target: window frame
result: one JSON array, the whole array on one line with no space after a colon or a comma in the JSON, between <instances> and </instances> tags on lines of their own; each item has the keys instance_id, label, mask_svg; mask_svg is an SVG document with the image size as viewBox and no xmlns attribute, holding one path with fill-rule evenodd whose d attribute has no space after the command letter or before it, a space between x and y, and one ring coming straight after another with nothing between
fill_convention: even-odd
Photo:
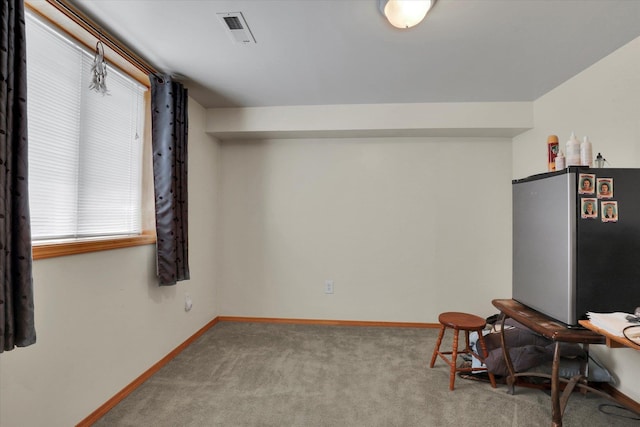
<instances>
[{"instance_id":1,"label":"window frame","mask_svg":"<svg viewBox=\"0 0 640 427\"><path fill-rule=\"evenodd\" d=\"M153 184L151 138L150 90L147 90L144 100L145 121L143 136L142 161L142 187L141 204L142 222L141 226L142 232L138 235L117 236L105 238L91 238L72 240L50 241L32 241L32 256L33 260L122 248L153 244L156 244L155 221L155 207L153 195ZM94 50L98 39L55 5L46 1L37 1L25 0L26 12L34 13L45 21L90 50ZM105 44L105 55L111 67L115 67L140 83L150 89L150 82L147 74L131 62L127 60L110 48Z\"/></svg>"}]
</instances>

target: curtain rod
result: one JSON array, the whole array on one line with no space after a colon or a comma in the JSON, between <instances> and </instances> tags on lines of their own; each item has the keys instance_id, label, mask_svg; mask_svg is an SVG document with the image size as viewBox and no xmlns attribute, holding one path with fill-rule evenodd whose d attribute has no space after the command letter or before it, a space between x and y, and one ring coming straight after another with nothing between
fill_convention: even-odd
<instances>
[{"instance_id":1,"label":"curtain rod","mask_svg":"<svg viewBox=\"0 0 640 427\"><path fill-rule=\"evenodd\" d=\"M46 1L81 27L106 45L112 50L124 58L141 71L147 74L159 74L159 72L148 62L106 31L91 18L81 11L67 0L48 0Z\"/></svg>"}]
</instances>

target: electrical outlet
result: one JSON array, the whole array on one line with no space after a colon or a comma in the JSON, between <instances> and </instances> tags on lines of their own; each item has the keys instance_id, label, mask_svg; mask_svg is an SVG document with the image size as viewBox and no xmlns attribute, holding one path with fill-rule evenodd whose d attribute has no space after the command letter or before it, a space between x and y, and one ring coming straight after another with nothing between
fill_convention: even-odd
<instances>
[{"instance_id":1,"label":"electrical outlet","mask_svg":"<svg viewBox=\"0 0 640 427\"><path fill-rule=\"evenodd\" d=\"M189 294L185 294L185 311L187 312L191 310L193 305L192 300Z\"/></svg>"},{"instance_id":2,"label":"electrical outlet","mask_svg":"<svg viewBox=\"0 0 640 427\"><path fill-rule=\"evenodd\" d=\"M325 280L324 286L324 290L325 294L333 294L334 292L334 281L332 280Z\"/></svg>"}]
</instances>

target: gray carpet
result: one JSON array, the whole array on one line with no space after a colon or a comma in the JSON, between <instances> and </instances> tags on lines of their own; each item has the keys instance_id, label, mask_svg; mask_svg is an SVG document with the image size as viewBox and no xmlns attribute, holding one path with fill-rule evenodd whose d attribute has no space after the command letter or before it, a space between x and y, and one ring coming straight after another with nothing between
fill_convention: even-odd
<instances>
[{"instance_id":1,"label":"gray carpet","mask_svg":"<svg viewBox=\"0 0 640 427\"><path fill-rule=\"evenodd\" d=\"M456 378L456 390L448 391L449 367L441 360L430 370L428 364L437 336L436 329L299 325L221 322L207 332L97 422L97 426L349 426L530 426L550 426L551 408L549 396L543 391L519 387L514 395L508 395L504 384L493 390L488 383ZM599 404L612 402L591 395L585 396L574 393L569 402L564 419L564 426L639 426L640 422L603 414L598 409Z\"/></svg>"}]
</instances>

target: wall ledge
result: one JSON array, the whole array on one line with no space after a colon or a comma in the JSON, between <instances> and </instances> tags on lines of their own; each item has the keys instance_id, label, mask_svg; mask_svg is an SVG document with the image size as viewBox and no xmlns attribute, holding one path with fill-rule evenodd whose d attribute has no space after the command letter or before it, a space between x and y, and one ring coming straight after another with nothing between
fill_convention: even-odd
<instances>
[{"instance_id":1,"label":"wall ledge","mask_svg":"<svg viewBox=\"0 0 640 427\"><path fill-rule=\"evenodd\" d=\"M306 138L407 137L501 137L511 138L533 128L533 102L487 102L483 103L448 103L400 104L293 106L207 109L206 116L205 132L220 140Z\"/></svg>"}]
</instances>

